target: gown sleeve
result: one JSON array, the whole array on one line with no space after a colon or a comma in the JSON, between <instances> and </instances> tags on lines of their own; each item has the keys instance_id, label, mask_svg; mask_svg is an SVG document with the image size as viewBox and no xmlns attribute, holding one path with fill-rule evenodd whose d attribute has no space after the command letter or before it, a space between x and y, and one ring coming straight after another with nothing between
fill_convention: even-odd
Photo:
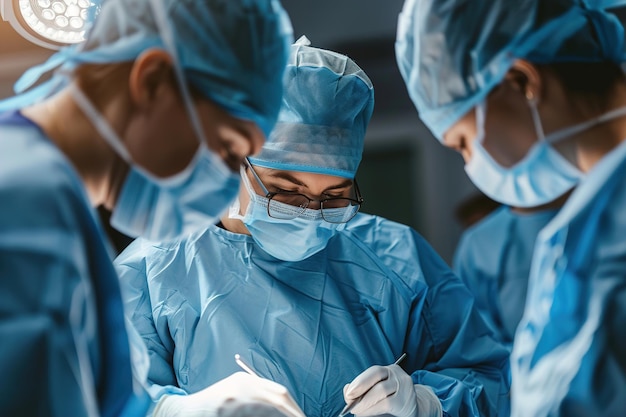
<instances>
[{"instance_id":1,"label":"gown sleeve","mask_svg":"<svg viewBox=\"0 0 626 417\"><path fill-rule=\"evenodd\" d=\"M414 383L430 386L441 402L445 416L507 416L510 408L509 395L510 379L509 350L498 341L494 333L485 323L475 305L475 300L467 288L426 241L416 232L410 228L378 217L375 223L369 220L360 225L357 221L351 228L362 242L377 253L380 260L398 276L403 283L398 285L410 300L409 320L405 331L403 351L408 353L408 358L401 366L412 375Z\"/></svg>"},{"instance_id":2,"label":"gown sleeve","mask_svg":"<svg viewBox=\"0 0 626 417\"><path fill-rule=\"evenodd\" d=\"M423 369L416 371L412 374L414 382L430 386L441 401L445 416L485 416L508 415L509 401L509 369L508 365L509 351L496 338L494 333L488 328L475 305L474 299L468 289L426 242L415 233L413 237L416 244L416 251L415 255L424 278L428 285L428 290L422 308L413 310L412 324L423 320L429 343L417 345L418 340L407 342L420 351L420 355L425 355L427 364ZM420 334L409 330L408 334Z\"/></svg>"},{"instance_id":3,"label":"gown sleeve","mask_svg":"<svg viewBox=\"0 0 626 417\"><path fill-rule=\"evenodd\" d=\"M0 341L0 368L2 372L0 411L1 415L85 416L98 414L97 394L95 386L99 356L95 304L88 263L86 234L74 207L84 204L67 184L59 184L54 171L46 172L47 166L36 167L45 175L26 174L13 171L4 164L0 177Z\"/></svg>"}]
</instances>

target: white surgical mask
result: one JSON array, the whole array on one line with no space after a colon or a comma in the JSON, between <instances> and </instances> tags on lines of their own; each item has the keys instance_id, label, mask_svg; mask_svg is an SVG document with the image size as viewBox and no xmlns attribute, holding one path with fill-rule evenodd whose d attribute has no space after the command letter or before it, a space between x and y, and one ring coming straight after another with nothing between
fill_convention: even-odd
<instances>
[{"instance_id":1,"label":"white surgical mask","mask_svg":"<svg viewBox=\"0 0 626 417\"><path fill-rule=\"evenodd\" d=\"M345 228L345 223L329 223L323 220L320 210L306 209L302 213L302 210L286 204L276 202L272 204L278 204L284 213L298 212L299 216L288 220L269 217L268 210L269 199L259 195L254 191L244 170L242 170L241 177L250 197L248 206L244 215L240 214L241 208L238 200L230 207L229 217L241 220L246 226L255 242L266 252L272 256L283 261L296 262L308 258L324 249L336 232Z\"/></svg>"},{"instance_id":2,"label":"white surgical mask","mask_svg":"<svg viewBox=\"0 0 626 417\"><path fill-rule=\"evenodd\" d=\"M559 153L550 145L567 138L596 124L598 120L594 120L555 132L547 136L544 135L543 130L535 102L531 100L530 103L537 139L524 158L513 166L508 168L501 166L488 152L483 145L485 136L486 102L481 102L476 108L477 136L473 143L473 151L471 160L465 166L465 170L472 181L481 191L491 198L504 204L516 207L532 207L549 203L564 194L575 186L583 176L582 172Z\"/></svg>"}]
</instances>

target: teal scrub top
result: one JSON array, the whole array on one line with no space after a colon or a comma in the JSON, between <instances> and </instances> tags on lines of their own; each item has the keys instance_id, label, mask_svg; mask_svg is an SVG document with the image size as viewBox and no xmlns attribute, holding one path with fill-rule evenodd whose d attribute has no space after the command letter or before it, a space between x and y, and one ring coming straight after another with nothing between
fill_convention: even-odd
<instances>
[{"instance_id":1,"label":"teal scrub top","mask_svg":"<svg viewBox=\"0 0 626 417\"><path fill-rule=\"evenodd\" d=\"M477 306L486 322L490 325L501 341L508 345L512 344L515 331L524 311L528 282L535 241L539 232L557 213L558 209L543 210L527 213L516 212L509 207L503 205L464 232L455 253L453 264L454 270L464 282L475 297Z\"/></svg>"},{"instance_id":2,"label":"teal scrub top","mask_svg":"<svg viewBox=\"0 0 626 417\"><path fill-rule=\"evenodd\" d=\"M68 160L37 126L17 112L0 114L0 341L0 367L2 374L0 381L0 415L77 417L99 415L104 417L144 415L147 402L134 394L130 354L118 281L106 237L93 209L90 205L82 182Z\"/></svg>"}]
</instances>

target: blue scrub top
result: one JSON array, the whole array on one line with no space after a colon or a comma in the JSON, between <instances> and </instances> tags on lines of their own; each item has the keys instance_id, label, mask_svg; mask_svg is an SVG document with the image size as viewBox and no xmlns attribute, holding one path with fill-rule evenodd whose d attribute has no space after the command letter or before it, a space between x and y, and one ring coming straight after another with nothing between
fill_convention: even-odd
<instances>
[{"instance_id":1,"label":"blue scrub top","mask_svg":"<svg viewBox=\"0 0 626 417\"><path fill-rule=\"evenodd\" d=\"M481 318L467 289L423 239L411 228L377 217L359 213L322 251L303 261L292 263L277 260L261 250L250 236L232 233L215 226L181 241L155 244L142 240L135 241L116 260L128 314L147 345L151 359L149 375L154 400L166 393L194 393L240 370L233 357L237 352L262 376L285 385L308 416L335 417L344 406L343 387L370 366L390 364L405 351L408 356L401 365L413 378L413 382L431 386L449 416L495 416L498 408L508 408L508 351L496 342Z\"/></svg>"},{"instance_id":2,"label":"blue scrub top","mask_svg":"<svg viewBox=\"0 0 626 417\"><path fill-rule=\"evenodd\" d=\"M486 322L490 325L501 341L508 345L512 344L516 328L522 316L524 309L531 262L536 238L541 229L556 215L559 209L549 209L526 213L517 212L506 206L502 206L476 224L466 230L462 236L454 256L454 270L465 283L476 299L476 303Z\"/></svg>"},{"instance_id":3,"label":"blue scrub top","mask_svg":"<svg viewBox=\"0 0 626 417\"><path fill-rule=\"evenodd\" d=\"M526 308L516 334L511 360L513 383L513 413L514 417L582 416L623 417L626 413L626 140L606 156L589 172L554 219L539 233L531 268Z\"/></svg>"},{"instance_id":4,"label":"blue scrub top","mask_svg":"<svg viewBox=\"0 0 626 417\"><path fill-rule=\"evenodd\" d=\"M0 114L0 341L0 370L0 415L41 416L118 416L130 410L145 412L136 406L132 383L129 346L124 325L123 309L116 275L102 229L88 200L82 183L68 160L37 126L16 112Z\"/></svg>"}]
</instances>

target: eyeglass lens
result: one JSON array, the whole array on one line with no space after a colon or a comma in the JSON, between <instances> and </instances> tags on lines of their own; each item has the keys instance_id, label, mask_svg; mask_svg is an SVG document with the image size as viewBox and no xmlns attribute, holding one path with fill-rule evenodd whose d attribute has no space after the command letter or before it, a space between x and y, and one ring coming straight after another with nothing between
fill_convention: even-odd
<instances>
[{"instance_id":1,"label":"eyeglass lens","mask_svg":"<svg viewBox=\"0 0 626 417\"><path fill-rule=\"evenodd\" d=\"M271 196L268 208L268 213L271 217L281 219L292 219L303 214L311 201L309 198L301 194L289 193L276 193ZM327 221L333 223L344 223L354 217L358 211L360 206L357 201L347 198L331 198L333 199L322 200L320 206L320 210L322 218Z\"/></svg>"}]
</instances>

